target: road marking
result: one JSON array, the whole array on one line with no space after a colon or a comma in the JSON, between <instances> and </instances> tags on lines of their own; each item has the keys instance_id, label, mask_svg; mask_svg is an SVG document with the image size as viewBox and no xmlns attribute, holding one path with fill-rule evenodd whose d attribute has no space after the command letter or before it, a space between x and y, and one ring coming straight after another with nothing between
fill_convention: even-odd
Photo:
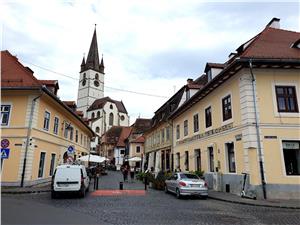
<instances>
[{"instance_id":1,"label":"road marking","mask_svg":"<svg viewBox=\"0 0 300 225\"><path fill-rule=\"evenodd\" d=\"M97 190L92 193L91 192L91 196L145 196L146 194L145 190Z\"/></svg>"}]
</instances>

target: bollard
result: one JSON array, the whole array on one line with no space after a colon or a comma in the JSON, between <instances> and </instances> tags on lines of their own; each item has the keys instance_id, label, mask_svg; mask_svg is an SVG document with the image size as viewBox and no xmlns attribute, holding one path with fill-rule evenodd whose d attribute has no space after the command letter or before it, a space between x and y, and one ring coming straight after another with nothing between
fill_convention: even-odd
<instances>
[{"instance_id":1,"label":"bollard","mask_svg":"<svg viewBox=\"0 0 300 225\"><path fill-rule=\"evenodd\" d=\"M145 190L147 190L147 182L148 184L147 175L145 178Z\"/></svg>"},{"instance_id":2,"label":"bollard","mask_svg":"<svg viewBox=\"0 0 300 225\"><path fill-rule=\"evenodd\" d=\"M119 189L122 190L123 190L123 182L120 182L119 185Z\"/></svg>"}]
</instances>

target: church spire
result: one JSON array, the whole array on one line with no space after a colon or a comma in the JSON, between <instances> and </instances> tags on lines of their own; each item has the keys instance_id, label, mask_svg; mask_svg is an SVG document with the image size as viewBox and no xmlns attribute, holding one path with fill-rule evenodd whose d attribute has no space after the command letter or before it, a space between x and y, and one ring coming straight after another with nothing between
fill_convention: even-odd
<instances>
[{"instance_id":1,"label":"church spire","mask_svg":"<svg viewBox=\"0 0 300 225\"><path fill-rule=\"evenodd\" d=\"M81 67L81 71L82 73L85 69L85 64L86 66L85 61L85 57L84 55L82 60Z\"/></svg>"},{"instance_id":2,"label":"church spire","mask_svg":"<svg viewBox=\"0 0 300 225\"><path fill-rule=\"evenodd\" d=\"M104 74L104 70L105 66L104 65L103 55L102 53L102 57L100 65L100 71L103 75Z\"/></svg>"},{"instance_id":3,"label":"church spire","mask_svg":"<svg viewBox=\"0 0 300 225\"><path fill-rule=\"evenodd\" d=\"M97 37L96 32L96 25L95 23L95 28L92 40L88 54L86 62L85 69L92 69L96 71L100 72L99 54L98 53Z\"/></svg>"}]
</instances>

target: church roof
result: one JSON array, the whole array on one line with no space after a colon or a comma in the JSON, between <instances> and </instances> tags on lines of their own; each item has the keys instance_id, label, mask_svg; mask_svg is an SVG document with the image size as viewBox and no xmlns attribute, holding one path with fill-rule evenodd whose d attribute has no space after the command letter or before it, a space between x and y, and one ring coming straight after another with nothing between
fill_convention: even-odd
<instances>
[{"instance_id":1,"label":"church roof","mask_svg":"<svg viewBox=\"0 0 300 225\"><path fill-rule=\"evenodd\" d=\"M91 106L89 107L87 111L90 111L98 109L102 109L107 102L110 102L115 104L119 112L126 113L127 115L127 111L122 101L120 101L114 100L109 97L106 97L102 98L95 100Z\"/></svg>"}]
</instances>

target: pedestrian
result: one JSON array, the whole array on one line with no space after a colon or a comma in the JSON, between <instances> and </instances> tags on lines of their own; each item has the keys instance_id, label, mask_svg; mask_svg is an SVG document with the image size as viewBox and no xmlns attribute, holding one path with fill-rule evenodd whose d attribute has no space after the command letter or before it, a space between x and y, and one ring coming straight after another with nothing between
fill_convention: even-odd
<instances>
[{"instance_id":1,"label":"pedestrian","mask_svg":"<svg viewBox=\"0 0 300 225\"><path fill-rule=\"evenodd\" d=\"M131 182L133 182L134 181L135 169L136 168L132 167L130 168L130 172Z\"/></svg>"},{"instance_id":2,"label":"pedestrian","mask_svg":"<svg viewBox=\"0 0 300 225\"><path fill-rule=\"evenodd\" d=\"M124 182L127 181L128 181L128 174L129 170L128 165L125 165L124 174Z\"/></svg>"}]
</instances>

